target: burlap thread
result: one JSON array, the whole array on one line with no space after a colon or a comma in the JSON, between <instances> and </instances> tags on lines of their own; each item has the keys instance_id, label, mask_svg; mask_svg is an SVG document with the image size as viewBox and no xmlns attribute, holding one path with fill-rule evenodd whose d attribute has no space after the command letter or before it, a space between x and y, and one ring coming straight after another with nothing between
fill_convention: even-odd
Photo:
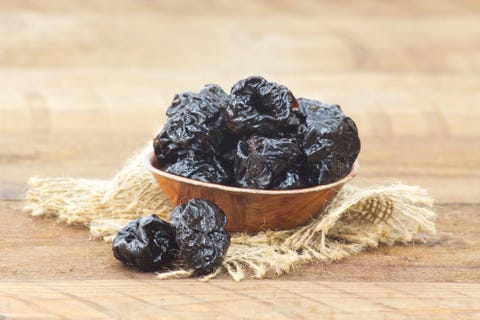
<instances>
[{"instance_id":1,"label":"burlap thread","mask_svg":"<svg viewBox=\"0 0 480 320\"><path fill-rule=\"evenodd\" d=\"M306 225L292 230L262 232L254 235L244 234L232 234L232 242L222 266L213 274L206 276L203 280L208 280L225 271L235 280L239 281L247 277L262 278L269 275L279 275L289 272L301 263L339 260L366 249L376 247L381 244L390 245L415 241L425 241L426 237L435 233L435 214L433 210L433 202L424 189L416 186L409 186L397 182L382 186L374 186L367 188L358 188L346 185L328 206ZM111 241L116 232L130 220L154 213L167 221L173 207L166 195L161 191L151 174L144 166L142 160L151 147L150 146L128 161L124 168L110 180L81 179L64 177L60 178L44 178L32 177L28 182L25 210L34 216L43 216L54 217L68 224L84 225L90 228L91 238ZM179 269L157 275L160 279L191 276L190 270Z\"/></svg>"}]
</instances>

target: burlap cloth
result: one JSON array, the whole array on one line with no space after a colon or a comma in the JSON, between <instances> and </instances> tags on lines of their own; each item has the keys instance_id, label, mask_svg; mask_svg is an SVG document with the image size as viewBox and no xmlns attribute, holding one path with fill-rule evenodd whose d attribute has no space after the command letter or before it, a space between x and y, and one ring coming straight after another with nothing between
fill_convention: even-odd
<instances>
[{"instance_id":1,"label":"burlap cloth","mask_svg":"<svg viewBox=\"0 0 480 320\"><path fill-rule=\"evenodd\" d=\"M209 279L226 270L236 281L247 277L262 278L268 275L278 275L291 271L301 263L339 260L368 248L399 243L425 241L426 237L435 233L435 214L432 210L433 202L424 189L416 186L409 186L396 182L388 185L359 188L346 185L329 205L306 225L295 229L283 231L268 231L252 235L232 233L231 244L223 263L216 273L203 278ZM141 152L128 161L124 168L110 180L83 179L63 177L29 178L25 210L34 216L55 217L68 224L84 225L90 228L92 238L111 241L117 230L133 219L154 213L167 221L173 206L143 164L144 153L150 151L150 145ZM157 274L159 278L183 277L192 275L190 271L178 267L166 273Z\"/></svg>"}]
</instances>

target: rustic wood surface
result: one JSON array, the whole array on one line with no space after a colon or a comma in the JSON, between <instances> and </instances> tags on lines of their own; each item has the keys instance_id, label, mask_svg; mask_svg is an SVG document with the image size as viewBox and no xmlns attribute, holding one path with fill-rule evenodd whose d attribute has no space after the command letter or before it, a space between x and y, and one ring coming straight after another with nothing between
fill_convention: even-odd
<instances>
[{"instance_id":1,"label":"rustic wood surface","mask_svg":"<svg viewBox=\"0 0 480 320\"><path fill-rule=\"evenodd\" d=\"M478 319L480 315L480 2L476 1L292 1L94 1L5 1L0 1L0 208L2 243L0 247L0 319L171 318L319 318L409 319L413 318ZM175 92L199 89L204 83L215 82L228 89L234 81L251 74L260 74L289 86L297 96L318 97L338 104L357 121L362 141L359 174L351 183L361 187L394 179L426 187L438 203L438 236L423 244L379 248L340 262L301 266L292 273L275 280L233 282L224 277L204 284L196 280L155 281L151 273L136 273L122 267L112 258L109 244L88 240L88 230L58 224L53 220L29 217L21 211L25 181L32 175L62 175L108 179L134 151L147 143L164 120L165 109Z\"/></svg>"},{"instance_id":2,"label":"rustic wood surface","mask_svg":"<svg viewBox=\"0 0 480 320\"><path fill-rule=\"evenodd\" d=\"M286 281L271 280L257 281L247 281L233 284L228 280L218 280L207 283L177 280L169 280L161 283L153 280L130 280L48 281L43 280L30 282L6 281L0 283L0 306L5 305L9 306L8 311L3 313L4 319L158 319L358 319L362 320L393 319L477 319L480 315L478 304L480 293L477 285L469 283L363 283L359 286L348 282Z\"/></svg>"}]
</instances>

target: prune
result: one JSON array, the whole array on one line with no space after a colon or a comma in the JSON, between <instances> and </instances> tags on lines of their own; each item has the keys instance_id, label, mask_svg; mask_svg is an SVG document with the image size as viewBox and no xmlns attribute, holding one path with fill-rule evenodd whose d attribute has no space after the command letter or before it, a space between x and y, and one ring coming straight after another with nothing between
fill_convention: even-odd
<instances>
[{"instance_id":1,"label":"prune","mask_svg":"<svg viewBox=\"0 0 480 320\"><path fill-rule=\"evenodd\" d=\"M174 115L190 105L190 104L194 104L197 101L201 100L199 97L198 93L190 92L185 92L176 94L175 95L171 103L166 112L166 116L170 117Z\"/></svg>"},{"instance_id":2,"label":"prune","mask_svg":"<svg viewBox=\"0 0 480 320\"><path fill-rule=\"evenodd\" d=\"M216 270L221 264L230 244L230 234L224 229L227 222L225 215L222 210L212 202L201 199L191 199L185 204L179 205L172 211L170 221L175 230L176 237L176 241L179 247L179 251L187 266L193 269L196 275L208 274Z\"/></svg>"},{"instance_id":3,"label":"prune","mask_svg":"<svg viewBox=\"0 0 480 320\"><path fill-rule=\"evenodd\" d=\"M295 131L298 127L300 125L305 122L303 117L302 119L302 115L297 112L296 110L292 110L288 119L287 120L286 127L287 131Z\"/></svg>"},{"instance_id":4,"label":"prune","mask_svg":"<svg viewBox=\"0 0 480 320\"><path fill-rule=\"evenodd\" d=\"M335 105L327 105L314 100L299 99L299 111L306 116L305 124L300 126L299 132L303 135L301 144L307 159L307 162L314 173L316 184L325 184L333 182L343 177L348 173L357 157L360 150L360 142L356 125L349 117L345 116L339 107Z\"/></svg>"},{"instance_id":5,"label":"prune","mask_svg":"<svg viewBox=\"0 0 480 320\"><path fill-rule=\"evenodd\" d=\"M297 114L306 118L310 116L313 116L317 118L321 117L324 118L340 117L344 116L344 115L339 105L331 105L315 100L303 98L298 98L298 105Z\"/></svg>"},{"instance_id":6,"label":"prune","mask_svg":"<svg viewBox=\"0 0 480 320\"><path fill-rule=\"evenodd\" d=\"M222 144L218 147L221 153L220 159L223 166L230 176L233 176L234 159L235 157L237 146L239 140L243 139L243 137L231 134L227 132L224 137Z\"/></svg>"},{"instance_id":7,"label":"prune","mask_svg":"<svg viewBox=\"0 0 480 320\"><path fill-rule=\"evenodd\" d=\"M173 100L171 104L168 108L166 113L169 118L185 109L196 108L198 104L203 106L205 101L211 104L216 104L220 109L225 109L226 100L228 96L221 87L215 84L208 84L203 87L199 93L190 92L186 92L180 93L175 95Z\"/></svg>"},{"instance_id":8,"label":"prune","mask_svg":"<svg viewBox=\"0 0 480 320\"><path fill-rule=\"evenodd\" d=\"M207 84L201 89L200 94L201 96L205 96L206 98L211 100L213 104L214 103L220 104L220 108L225 108L226 98L227 100L228 96L225 92L219 85L215 84Z\"/></svg>"},{"instance_id":9,"label":"prune","mask_svg":"<svg viewBox=\"0 0 480 320\"><path fill-rule=\"evenodd\" d=\"M151 271L166 266L172 259L175 253L176 247L174 231L168 222L163 221L155 215L151 215L137 219L129 223L117 233L113 241L112 248L115 258L127 265L131 267L136 267L144 271Z\"/></svg>"},{"instance_id":10,"label":"prune","mask_svg":"<svg viewBox=\"0 0 480 320\"><path fill-rule=\"evenodd\" d=\"M297 189L310 187L316 184L312 178L312 173L305 169L306 165L305 164L301 165L300 163L291 168L283 173L276 179L273 182L271 189L278 190Z\"/></svg>"},{"instance_id":11,"label":"prune","mask_svg":"<svg viewBox=\"0 0 480 320\"><path fill-rule=\"evenodd\" d=\"M174 163L167 166L164 170L170 173L188 178L200 181L221 184L229 184L230 176L219 161L214 156L207 159L202 158L194 155L195 156L187 156L179 159Z\"/></svg>"},{"instance_id":12,"label":"prune","mask_svg":"<svg viewBox=\"0 0 480 320\"><path fill-rule=\"evenodd\" d=\"M245 188L268 189L276 178L290 167L297 162L300 154L300 150L294 139L283 138L277 139L258 136L252 136L251 139L240 141L237 146L237 152L235 156L234 174L236 185Z\"/></svg>"},{"instance_id":13,"label":"prune","mask_svg":"<svg viewBox=\"0 0 480 320\"><path fill-rule=\"evenodd\" d=\"M172 116L169 117L164 127L153 141L155 153L160 165L175 162L177 158L190 154L202 154L207 155L218 153L219 151L217 146L221 144L226 130L223 119L224 105L211 97L216 96L218 89L213 86L206 86L203 91L194 98L188 98L188 92L178 97L179 103L175 105L171 112Z\"/></svg>"},{"instance_id":14,"label":"prune","mask_svg":"<svg viewBox=\"0 0 480 320\"><path fill-rule=\"evenodd\" d=\"M297 103L295 98L288 88L282 85L268 81L262 77L256 76L254 77L249 77L238 82L232 87L230 96L227 101L227 105L225 115L225 122L230 131L236 134L247 134L254 133L264 135L274 135L282 131L286 124L292 108L296 107Z\"/></svg>"}]
</instances>

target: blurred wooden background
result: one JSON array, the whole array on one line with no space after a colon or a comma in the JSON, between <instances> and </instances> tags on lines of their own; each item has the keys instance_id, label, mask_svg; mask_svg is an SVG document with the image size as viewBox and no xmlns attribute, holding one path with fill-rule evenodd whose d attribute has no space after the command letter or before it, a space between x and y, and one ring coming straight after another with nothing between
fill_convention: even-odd
<instances>
[{"instance_id":1,"label":"blurred wooden background","mask_svg":"<svg viewBox=\"0 0 480 320\"><path fill-rule=\"evenodd\" d=\"M426 187L439 204L439 238L427 245L381 248L339 263L301 267L292 274L268 284L247 281L242 286L223 280L205 286L205 295L216 301L221 294L214 295L216 286L231 286L234 294L241 294L247 285L259 291L286 285L313 293L321 284L314 281L354 281L354 284L330 283L338 289L338 299L352 308L341 308L342 303L317 305L318 309L336 319L349 316L349 312L381 296L385 299L366 308L368 319L391 317L405 318L438 310L437 316L475 318L479 311L480 250L480 1L230 1L224 0L196 1L63 1L59 0L29 1L0 1L0 214L3 221L0 231L5 237L0 248L0 278L28 287L26 280L43 279L42 286L54 288L60 279L135 279L129 286L163 286L147 274L136 274L122 268L111 258L109 245L89 240L87 230L57 225L53 220L31 219L21 212L21 200L27 178L32 175L66 175L95 178L109 178L133 152L148 142L165 118L165 109L176 92L199 90L205 83L216 82L228 90L237 79L256 74L286 85L299 97L312 97L339 104L357 122L363 144L360 156L360 172L352 184L365 186L393 179ZM376 282L388 280L387 286L408 292L412 288L402 282L474 282L478 285L454 289L465 299L455 304L446 304L456 297L441 295L452 290L447 284L439 284L437 299L420 303L420 294L404 305L384 297L396 296ZM8 282L0 286L0 315L63 317L44 309L26 309L27 303L9 295ZM258 308L257 316L297 317L303 313L292 304L276 303L274 295L259 301L257 296L242 296ZM124 299L103 307L107 309L119 308ZM45 300L61 302L66 299L47 295ZM86 316L102 311L97 307L82 314ZM297 297L297 301L313 303L308 297ZM100 283L110 289L115 282ZM167 290L165 295L182 295Z\"/></svg>"}]
</instances>

